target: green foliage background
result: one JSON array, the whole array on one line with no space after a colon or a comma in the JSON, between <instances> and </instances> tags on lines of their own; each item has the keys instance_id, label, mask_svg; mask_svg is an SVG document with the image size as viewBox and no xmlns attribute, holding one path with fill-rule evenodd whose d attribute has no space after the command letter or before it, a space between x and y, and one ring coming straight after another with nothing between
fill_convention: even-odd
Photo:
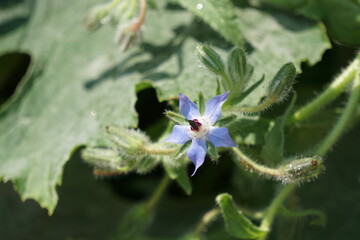
<instances>
[{"instance_id":1,"label":"green foliage background","mask_svg":"<svg viewBox=\"0 0 360 240\"><path fill-rule=\"evenodd\" d=\"M31 200L22 204L9 183L0 185L0 235L8 239L25 239L29 236L38 239L101 239L115 236L120 220L127 208L148 196L155 187L162 172L161 168L146 176L130 175L99 181L92 177L89 168L79 161L79 146L104 142L103 127L109 124L128 127L139 127L154 137L158 132L155 122L165 120L160 116L165 104L158 103L172 99L181 92L194 99L200 88L208 98L214 95L217 82L210 73L199 67L194 52L197 45L205 41L223 54L233 46L246 42L250 62L256 68L252 83L266 75L263 85L246 99L247 104L257 102L263 97L265 86L283 64L290 61L295 63L299 73L303 71L295 87L299 97L297 104L306 102L329 81L340 68L346 65L354 50L350 48L336 46L337 42L351 46L359 46L359 1L305 1L269 1L263 6L253 6L243 1L197 1L205 6L200 12L192 0L157 1L157 9L151 9L147 16L143 43L127 53L120 52L113 41L114 27L107 26L94 33L89 33L82 25L82 19L87 10L99 1L20 0L0 2L0 81L2 104L0 108L0 179L4 182L11 181L22 199L34 199L45 209L54 214L51 218ZM357 164L355 152L360 129L355 128L327 159L327 173L317 181L300 188L299 199L293 199L295 205L324 210L329 217L327 228L309 227L307 220L283 220L273 234L279 239L326 239L359 238L356 228L360 211L356 203L359 198ZM248 173L233 167L233 162L225 155L217 165L207 162L199 174L192 178L193 196L185 196L176 186L172 186L147 233L152 239L173 239L188 232L205 211L215 205L215 195L227 191L247 207L264 208L273 196L274 184L259 178L251 178ZM300 131L293 130L287 139L286 154L294 154L300 149L306 151L313 142L307 139L320 139L335 118L331 109L311 121ZM241 142L255 146L264 142L264 133L254 134L251 124L242 134ZM220 219L209 230L207 239L227 239ZM277 116L284 106L279 106L267 114L269 118ZM12 87L17 78L22 78L11 98ZM331 47L329 36L334 42L334 48L323 57L324 52ZM30 58L29 68L25 68L28 58L13 53L27 54ZM322 62L312 68L308 67L324 58ZM25 70L25 76L19 76Z\"/></svg>"}]
</instances>

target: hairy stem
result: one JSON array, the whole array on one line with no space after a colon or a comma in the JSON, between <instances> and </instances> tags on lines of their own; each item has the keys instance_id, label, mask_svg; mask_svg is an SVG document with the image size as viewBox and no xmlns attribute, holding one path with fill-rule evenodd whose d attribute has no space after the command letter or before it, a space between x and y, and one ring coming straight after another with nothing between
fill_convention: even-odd
<instances>
[{"instance_id":1,"label":"hairy stem","mask_svg":"<svg viewBox=\"0 0 360 240\"><path fill-rule=\"evenodd\" d=\"M133 23L131 27L131 30L135 32L136 31L140 29L142 25L145 20L145 18L147 10L147 0L140 0L140 12L138 17L136 21L136 22Z\"/></svg>"},{"instance_id":2,"label":"hairy stem","mask_svg":"<svg viewBox=\"0 0 360 240\"><path fill-rule=\"evenodd\" d=\"M304 217L312 215L313 216L318 218L321 223L325 224L326 220L326 215L322 212L316 209L312 209L302 210L298 212L296 212L289 210L282 205L283 206L280 206L279 210L282 215L286 217Z\"/></svg>"},{"instance_id":3,"label":"hairy stem","mask_svg":"<svg viewBox=\"0 0 360 240\"><path fill-rule=\"evenodd\" d=\"M258 105L254 106L233 107L231 107L228 109L226 109L226 111L234 113L245 113L252 114L261 112L268 108L278 100L275 98L273 98L267 97L265 100Z\"/></svg>"},{"instance_id":4,"label":"hairy stem","mask_svg":"<svg viewBox=\"0 0 360 240\"><path fill-rule=\"evenodd\" d=\"M353 116L357 109L359 103L360 97L360 63L358 63L358 69L350 92L350 96L348 101L341 116L335 125L330 132L323 141L318 147L316 152L320 155L325 155L326 152L331 149L334 144L345 131Z\"/></svg>"},{"instance_id":5,"label":"hairy stem","mask_svg":"<svg viewBox=\"0 0 360 240\"><path fill-rule=\"evenodd\" d=\"M264 212L262 211L257 211L251 210L247 208L241 207L238 206L238 209L246 216L252 219L259 220L261 220L264 216Z\"/></svg>"},{"instance_id":6,"label":"hairy stem","mask_svg":"<svg viewBox=\"0 0 360 240\"><path fill-rule=\"evenodd\" d=\"M170 178L165 174L161 181L157 187L155 191L148 201L147 204L147 209L150 211L154 208L161 198L170 182Z\"/></svg>"},{"instance_id":7,"label":"hairy stem","mask_svg":"<svg viewBox=\"0 0 360 240\"><path fill-rule=\"evenodd\" d=\"M250 171L255 171L262 175L266 175L268 176L277 178L281 176L281 173L279 169L270 168L266 166L259 164L252 160L248 157L239 149L235 147L232 147L231 149L239 158L239 163L246 169Z\"/></svg>"},{"instance_id":8,"label":"hairy stem","mask_svg":"<svg viewBox=\"0 0 360 240\"><path fill-rule=\"evenodd\" d=\"M355 61L351 65L351 67L357 71L350 76L354 77L355 75L355 79L352 85L350 96L343 113L339 120L332 130L320 146L318 147L317 152L320 156L324 156L329 150L344 131L352 116L355 112L358 103L360 99L360 78L359 61ZM282 188L278 195L277 195L268 208L262 221L260 227L265 230L269 230L276 214L283 203L286 199L296 188L296 184L289 184ZM264 240L267 238L267 234L265 234L260 240ZM355 62L358 65L354 65Z\"/></svg>"},{"instance_id":9,"label":"hairy stem","mask_svg":"<svg viewBox=\"0 0 360 240\"><path fill-rule=\"evenodd\" d=\"M213 209L204 214L201 220L196 227L193 233L194 235L199 236L203 232L206 227L207 226L219 216L221 212L220 213L220 209L216 208Z\"/></svg>"},{"instance_id":10,"label":"hairy stem","mask_svg":"<svg viewBox=\"0 0 360 240\"><path fill-rule=\"evenodd\" d=\"M119 4L122 0L114 0L108 4L106 8L107 11L110 11Z\"/></svg>"},{"instance_id":11,"label":"hairy stem","mask_svg":"<svg viewBox=\"0 0 360 240\"><path fill-rule=\"evenodd\" d=\"M160 148L159 149L158 144L153 144L151 145L147 145L141 146L141 150L146 153L150 154L159 155L169 155L175 153L179 149L178 147L174 148Z\"/></svg>"},{"instance_id":12,"label":"hairy stem","mask_svg":"<svg viewBox=\"0 0 360 240\"><path fill-rule=\"evenodd\" d=\"M125 173L131 170L131 168L127 167L121 167L123 168L119 168L115 170L111 170L107 171L107 170L94 169L93 172L94 175L102 177L106 177L118 175L124 173Z\"/></svg>"},{"instance_id":13,"label":"hairy stem","mask_svg":"<svg viewBox=\"0 0 360 240\"><path fill-rule=\"evenodd\" d=\"M288 119L288 123L292 124L293 123L300 122L310 117L315 114L318 110L326 105L332 101L340 95L344 91L346 87L353 79L359 66L360 58L359 53L356 58L352 62L326 89L326 90L317 97L312 101L303 107L298 110Z\"/></svg>"}]
</instances>

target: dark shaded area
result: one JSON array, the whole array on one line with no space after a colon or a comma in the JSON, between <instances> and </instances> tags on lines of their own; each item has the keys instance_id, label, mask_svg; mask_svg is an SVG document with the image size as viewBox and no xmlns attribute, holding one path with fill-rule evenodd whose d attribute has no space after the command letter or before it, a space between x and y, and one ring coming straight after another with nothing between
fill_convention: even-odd
<instances>
[{"instance_id":1,"label":"dark shaded area","mask_svg":"<svg viewBox=\"0 0 360 240\"><path fill-rule=\"evenodd\" d=\"M25 0L1 0L0 3L0 9L3 9L15 6L20 3L24 1Z\"/></svg>"},{"instance_id":2,"label":"dark shaded area","mask_svg":"<svg viewBox=\"0 0 360 240\"><path fill-rule=\"evenodd\" d=\"M312 209L317 209L323 211L327 216L327 223L325 227L310 224L311 220L316 219L312 216L297 219L291 218L283 218L279 219L277 227L277 234L282 233L282 239L290 239L299 240L303 239L314 240L322 239L331 240L354 239L360 239L360 232L357 230L359 225L360 207L359 203L360 197L360 177L359 175L360 163L356 148L360 143L360 124L348 132L343 137L325 159L326 172L313 182L300 186L295 197L291 200L293 205L299 210ZM279 239L274 236L274 239Z\"/></svg>"},{"instance_id":3,"label":"dark shaded area","mask_svg":"<svg viewBox=\"0 0 360 240\"><path fill-rule=\"evenodd\" d=\"M149 197L156 187L162 175L162 171L159 166L150 173L139 177L138 173L130 173L125 175L121 175L109 177L105 177L100 180L102 181L110 186L114 194L116 194L117 198L122 199L129 201L133 204L137 202L145 201Z\"/></svg>"},{"instance_id":4,"label":"dark shaded area","mask_svg":"<svg viewBox=\"0 0 360 240\"><path fill-rule=\"evenodd\" d=\"M0 56L0 105L6 101L14 92L19 83L26 73L30 64L31 58L28 54L22 53L11 53Z\"/></svg>"},{"instance_id":5,"label":"dark shaded area","mask_svg":"<svg viewBox=\"0 0 360 240\"><path fill-rule=\"evenodd\" d=\"M340 45L333 44L333 48L325 52L323 56L323 60L319 62L313 66L309 67L308 63L303 63L302 66L303 71L297 78L294 87L299 96L298 101L307 92L309 87L313 87L313 93L310 92L310 94L314 94L315 92L323 89L325 84L329 83L340 73L341 69L345 68L351 60L355 57L356 49L352 48L345 47Z\"/></svg>"},{"instance_id":6,"label":"dark shaded area","mask_svg":"<svg viewBox=\"0 0 360 240\"><path fill-rule=\"evenodd\" d=\"M23 17L17 17L4 22L1 24L0 25L0 37L2 37L7 34L19 27L26 23L28 19L29 18Z\"/></svg>"},{"instance_id":7,"label":"dark shaded area","mask_svg":"<svg viewBox=\"0 0 360 240\"><path fill-rule=\"evenodd\" d=\"M135 108L139 116L139 122L138 127L143 131L147 131L145 130L158 121L163 118L165 118L164 114L165 110L170 108L165 101L160 103L157 98L156 95L155 89L151 88L149 88L139 92L137 95L137 99L138 99L136 103Z\"/></svg>"},{"instance_id":8,"label":"dark shaded area","mask_svg":"<svg viewBox=\"0 0 360 240\"><path fill-rule=\"evenodd\" d=\"M90 167L87 167L79 158L80 148L73 155L67 165L65 166L62 186L58 189L59 197L59 202L52 217L48 216L46 211L40 208L33 200L21 201L19 196L13 189L11 183L0 183L0 231L1 239L12 240L47 239L59 240L70 239L102 239L116 228L128 204L113 197L113 195L105 182L96 180L92 175Z\"/></svg>"}]
</instances>

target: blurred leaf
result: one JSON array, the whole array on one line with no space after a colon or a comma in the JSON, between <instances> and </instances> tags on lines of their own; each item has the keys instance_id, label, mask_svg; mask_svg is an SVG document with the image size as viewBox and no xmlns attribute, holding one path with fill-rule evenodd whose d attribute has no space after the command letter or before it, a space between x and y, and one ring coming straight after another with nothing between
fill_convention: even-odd
<instances>
[{"instance_id":1,"label":"blurred leaf","mask_svg":"<svg viewBox=\"0 0 360 240\"><path fill-rule=\"evenodd\" d=\"M201 237L198 236L194 234L187 234L189 235L185 235L185 236L180 238L180 240L202 240Z\"/></svg>"},{"instance_id":2,"label":"blurred leaf","mask_svg":"<svg viewBox=\"0 0 360 240\"><path fill-rule=\"evenodd\" d=\"M236 120L235 122L228 127L229 131L234 137L235 142L239 144L256 145L263 145L265 142L265 137L266 133L270 130L271 122L270 120L258 117L260 116L248 116L248 117Z\"/></svg>"},{"instance_id":3,"label":"blurred leaf","mask_svg":"<svg viewBox=\"0 0 360 240\"><path fill-rule=\"evenodd\" d=\"M294 106L295 101L296 99L296 95L294 95L291 101L284 114L276 119L274 125L270 131L266 134L265 139L265 145L263 146L261 154L264 161L270 165L274 166L279 163L283 160L284 144L284 129L286 121Z\"/></svg>"},{"instance_id":4,"label":"blurred leaf","mask_svg":"<svg viewBox=\"0 0 360 240\"><path fill-rule=\"evenodd\" d=\"M216 197L216 200L221 210L225 223L226 228L229 234L233 236L237 237L241 239L256 239L262 236L266 232L260 229L251 222L247 217L242 214L242 212L237 209L233 200L232 196L228 194L221 194Z\"/></svg>"},{"instance_id":5,"label":"blurred leaf","mask_svg":"<svg viewBox=\"0 0 360 240\"><path fill-rule=\"evenodd\" d=\"M13 240L24 239L35 239L39 240L54 239L106 239L109 234L114 232L124 214L131 205L129 201L125 201L122 197L116 196L109 185L110 180L100 181L93 176L90 168L84 164L80 158L80 151L76 151L71 158L64 170L63 185L59 191L60 201L56 212L50 217L45 210L39 208L38 204L34 200L29 200L22 202L10 183L4 184L0 182L0 227L1 239Z\"/></svg>"},{"instance_id":6,"label":"blurred leaf","mask_svg":"<svg viewBox=\"0 0 360 240\"><path fill-rule=\"evenodd\" d=\"M192 191L192 188L188 173L186 170L186 168L183 164L181 167L177 169L178 173L178 177L176 179L179 185L180 185L187 195L191 195Z\"/></svg>"},{"instance_id":7,"label":"blurred leaf","mask_svg":"<svg viewBox=\"0 0 360 240\"><path fill-rule=\"evenodd\" d=\"M220 1L216 0L200 0L196 1L190 0L178 0L180 4L189 10L202 19L211 26L214 30L218 32L227 40L235 45L240 46L242 43L242 35L238 27L236 19L236 15L234 10L234 6L230 0L224 0Z\"/></svg>"},{"instance_id":8,"label":"blurred leaf","mask_svg":"<svg viewBox=\"0 0 360 240\"><path fill-rule=\"evenodd\" d=\"M116 237L113 239L131 240L138 239L145 230L149 225L151 223L152 215L153 215L151 211L149 211L147 204L138 204L131 208L127 214L123 218Z\"/></svg>"},{"instance_id":9,"label":"blurred leaf","mask_svg":"<svg viewBox=\"0 0 360 240\"><path fill-rule=\"evenodd\" d=\"M315 209L311 209L296 211L291 210L281 205L280 212L284 217L307 217L311 216L316 219L313 219L309 222L314 225L320 225L325 226L327 221L327 219L326 214L322 211L317 210Z\"/></svg>"},{"instance_id":10,"label":"blurred leaf","mask_svg":"<svg viewBox=\"0 0 360 240\"><path fill-rule=\"evenodd\" d=\"M360 31L357 29L360 29L360 2L357 0L312 0L307 2L307 4L303 6L300 10L300 12L309 17L313 19L318 19L324 22L326 26L330 36L341 43L353 46L360 47Z\"/></svg>"},{"instance_id":11,"label":"blurred leaf","mask_svg":"<svg viewBox=\"0 0 360 240\"><path fill-rule=\"evenodd\" d=\"M173 166L172 164L168 163L170 161L163 161L163 164L166 171L168 175L171 179L176 179L176 180L179 185L184 191L187 195L190 195L192 191L192 188L190 180L188 174L186 170L186 166L183 164L179 166Z\"/></svg>"},{"instance_id":12,"label":"blurred leaf","mask_svg":"<svg viewBox=\"0 0 360 240\"><path fill-rule=\"evenodd\" d=\"M360 1L356 0L282 0L261 0L264 2L273 4L277 6L293 10L300 13L313 20L322 21L325 25L329 35L340 43L352 46L360 46L360 31L354 30L360 28Z\"/></svg>"},{"instance_id":13,"label":"blurred leaf","mask_svg":"<svg viewBox=\"0 0 360 240\"><path fill-rule=\"evenodd\" d=\"M305 1L303 0L260 0L263 2L269 3L279 6L283 7L292 8L297 6L303 3Z\"/></svg>"}]
</instances>

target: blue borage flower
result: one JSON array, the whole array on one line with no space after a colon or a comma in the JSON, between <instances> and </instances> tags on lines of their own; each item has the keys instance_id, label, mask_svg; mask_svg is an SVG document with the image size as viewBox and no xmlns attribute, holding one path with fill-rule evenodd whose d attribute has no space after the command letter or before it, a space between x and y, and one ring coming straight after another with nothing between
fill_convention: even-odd
<instances>
[{"instance_id":1,"label":"blue borage flower","mask_svg":"<svg viewBox=\"0 0 360 240\"><path fill-rule=\"evenodd\" d=\"M188 158L195 164L195 169L191 177L195 174L198 168L203 164L207 150L206 140L216 147L232 147L236 146L230 136L227 128L223 127L215 127L214 124L221 118L221 107L227 99L230 91L228 91L209 100L206 105L205 112L202 116L196 104L191 101L188 97L180 93L179 96L179 105L180 111L188 121L189 125L175 125L171 134L165 141L177 144L184 144L191 140L192 142L187 153Z\"/></svg>"}]
</instances>

